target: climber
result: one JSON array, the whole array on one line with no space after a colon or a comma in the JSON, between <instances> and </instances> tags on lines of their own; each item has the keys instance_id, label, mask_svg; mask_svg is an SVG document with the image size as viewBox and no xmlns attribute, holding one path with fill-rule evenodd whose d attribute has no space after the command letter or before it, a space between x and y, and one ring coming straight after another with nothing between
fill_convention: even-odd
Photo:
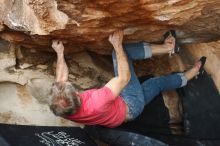
<instances>
[{"instance_id":1,"label":"climber","mask_svg":"<svg viewBox=\"0 0 220 146\"><path fill-rule=\"evenodd\" d=\"M76 122L88 125L100 125L112 128L118 126L126 121L131 121L141 114L145 105L152 101L152 99L162 91L175 89L186 85L188 81L203 71L203 67L205 63L206 58L202 57L192 68L183 73L177 73L164 76L151 78L140 84L134 70L132 63L133 60L140 60L149 58L155 55L168 53L172 52L173 53L178 50L174 31L169 31L165 37L163 44L150 44L145 42L128 44L122 45L123 35L123 31L117 31L109 36L109 42L113 45L114 49L112 54L115 76L106 85L99 89L91 89L81 93L77 92L73 85L68 80L68 69L64 57L64 47L61 41L53 41L52 46L56 52L57 56L56 81L53 85L49 97L49 105L54 114Z\"/></svg>"}]
</instances>

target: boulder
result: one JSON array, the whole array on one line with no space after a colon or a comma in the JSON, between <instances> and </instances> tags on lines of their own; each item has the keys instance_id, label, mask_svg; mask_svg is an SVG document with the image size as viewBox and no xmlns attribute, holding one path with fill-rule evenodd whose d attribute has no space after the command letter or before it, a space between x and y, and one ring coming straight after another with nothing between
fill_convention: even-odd
<instances>
[{"instance_id":1,"label":"boulder","mask_svg":"<svg viewBox=\"0 0 220 146\"><path fill-rule=\"evenodd\" d=\"M4 39L21 44L27 48L35 48L43 50L50 50L51 39L58 39L65 40L66 52L76 52L84 50L88 50L97 52L101 54L109 54L112 48L107 39L112 32L118 29L123 29L125 36L125 42L143 41L152 42L160 42L164 38L160 37L169 29L175 29L180 42L185 43L206 42L216 40L220 38L220 18L220 4L219 0L133 0L127 1L107 0L109 1L97 0L90 1L88 0L76 0L72 1L54 0L0 0L0 26L6 26L5 30L1 27L2 32L0 36Z\"/></svg>"}]
</instances>

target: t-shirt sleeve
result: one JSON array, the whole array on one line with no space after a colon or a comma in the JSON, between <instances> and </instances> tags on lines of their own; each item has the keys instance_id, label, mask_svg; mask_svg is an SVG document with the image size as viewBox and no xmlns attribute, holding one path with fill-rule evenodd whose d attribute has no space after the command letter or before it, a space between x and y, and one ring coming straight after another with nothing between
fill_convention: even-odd
<instances>
[{"instance_id":1,"label":"t-shirt sleeve","mask_svg":"<svg viewBox=\"0 0 220 146\"><path fill-rule=\"evenodd\" d=\"M107 87L105 86L101 88L94 91L91 96L90 99L90 103L93 103L95 106L100 107L107 104L112 102L112 101L116 99L117 98L113 95L112 91Z\"/></svg>"}]
</instances>

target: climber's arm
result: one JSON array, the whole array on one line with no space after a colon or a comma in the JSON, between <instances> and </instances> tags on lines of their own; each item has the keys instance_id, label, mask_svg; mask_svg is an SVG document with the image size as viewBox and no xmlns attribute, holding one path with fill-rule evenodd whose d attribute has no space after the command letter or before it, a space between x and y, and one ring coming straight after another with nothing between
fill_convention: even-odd
<instances>
[{"instance_id":1,"label":"climber's arm","mask_svg":"<svg viewBox=\"0 0 220 146\"><path fill-rule=\"evenodd\" d=\"M56 74L56 82L66 82L68 79L68 75L69 73L67 65L64 58L64 47L62 43L62 41L54 40L53 39L52 48L55 50L57 54L57 59Z\"/></svg>"},{"instance_id":2,"label":"climber's arm","mask_svg":"<svg viewBox=\"0 0 220 146\"><path fill-rule=\"evenodd\" d=\"M110 80L105 86L109 88L112 92L115 97L117 97L124 88L128 83L130 80L131 75L128 63L127 56L124 51L123 48L122 44L123 36L123 32L121 31L117 31L108 37L110 42L113 46L116 54L118 70L118 76L115 77Z\"/></svg>"}]
</instances>

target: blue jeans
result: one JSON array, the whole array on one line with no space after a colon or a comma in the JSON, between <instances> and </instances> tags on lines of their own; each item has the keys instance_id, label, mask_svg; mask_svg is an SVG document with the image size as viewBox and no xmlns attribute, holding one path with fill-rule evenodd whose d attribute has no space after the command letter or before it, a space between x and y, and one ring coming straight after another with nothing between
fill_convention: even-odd
<instances>
[{"instance_id":1,"label":"blue jeans","mask_svg":"<svg viewBox=\"0 0 220 146\"><path fill-rule=\"evenodd\" d=\"M126 87L125 87L121 93L121 95L123 99L127 105L129 109L129 120L132 120L139 116L143 110L145 105L146 105L151 101L162 91L170 90L185 86L187 84L187 80L183 73L170 74L170 75L163 76L151 78L147 80L141 84L140 83L135 73L134 68L132 62L134 60L139 60L146 59L152 57L152 52L149 44L145 42L139 42L141 43L136 43L124 44L123 46L124 50L126 53L128 58L128 62L130 69L131 74L131 78L129 82ZM112 57L113 59L114 71L116 77L118 74L117 62L116 55L115 51L113 50Z\"/></svg>"}]
</instances>

